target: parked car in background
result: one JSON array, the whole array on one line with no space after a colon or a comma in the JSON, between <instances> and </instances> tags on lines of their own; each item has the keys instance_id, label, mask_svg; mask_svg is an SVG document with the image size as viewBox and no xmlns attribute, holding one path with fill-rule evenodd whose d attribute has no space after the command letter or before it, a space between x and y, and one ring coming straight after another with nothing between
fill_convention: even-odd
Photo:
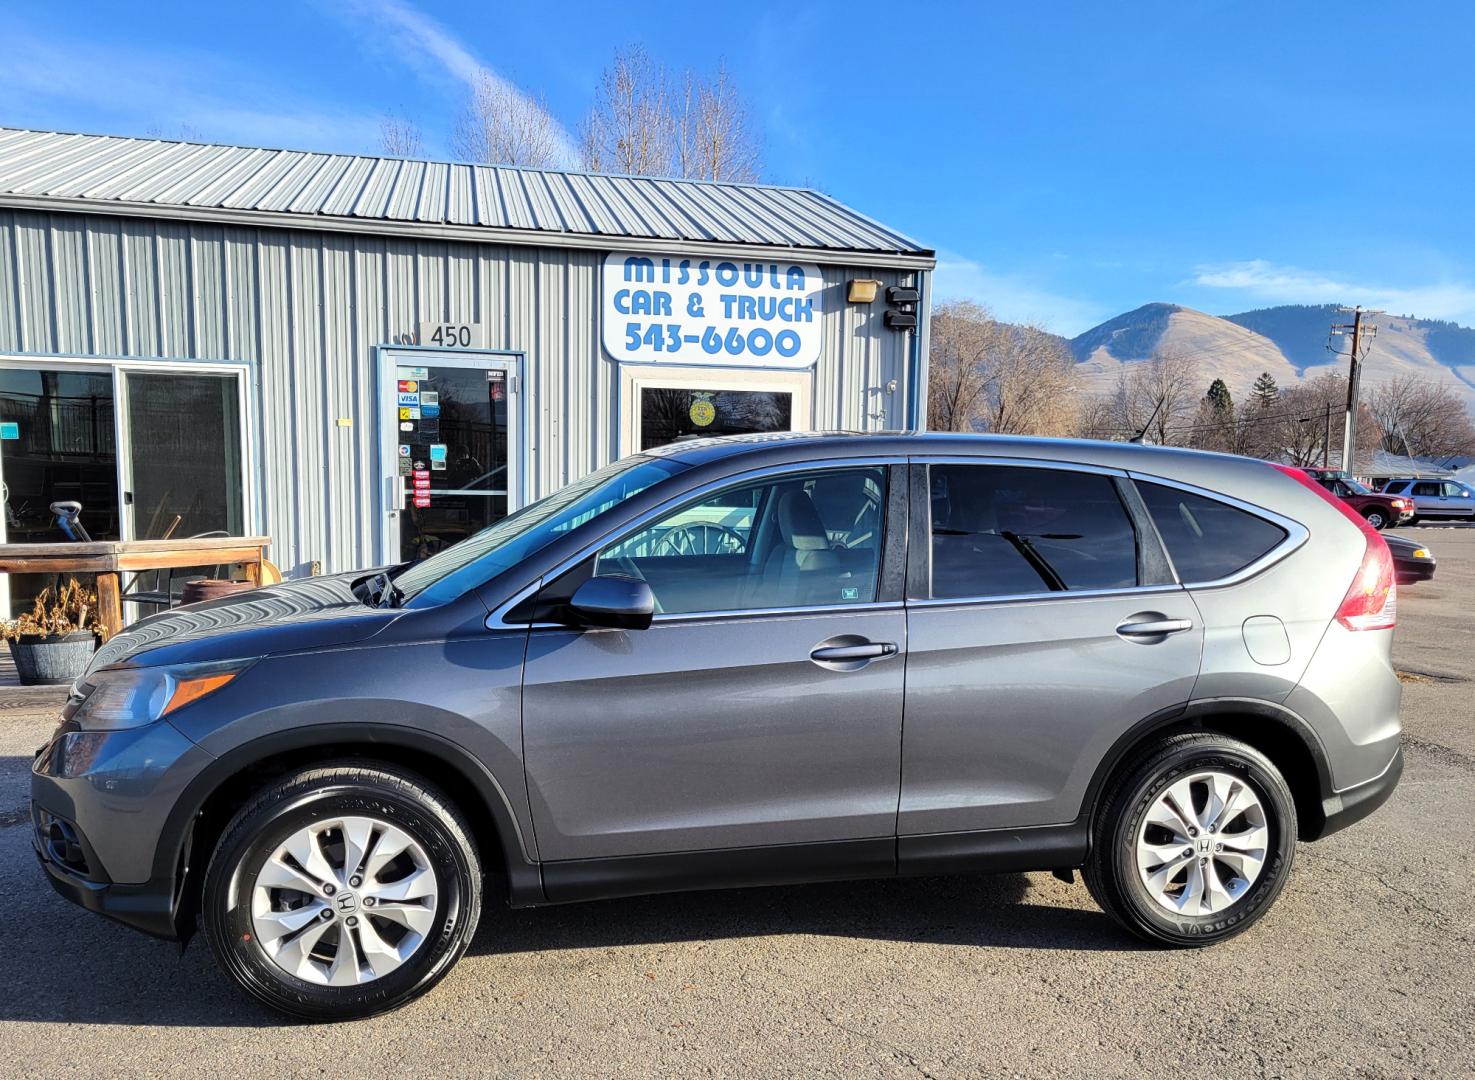
<instances>
[{"instance_id":1,"label":"parked car in background","mask_svg":"<svg viewBox=\"0 0 1475 1080\"><path fill-rule=\"evenodd\" d=\"M1082 871L1092 897L1129 932L1156 944L1200 948L1243 932L1268 912L1289 876L1297 847L1358 822L1386 800L1401 776L1400 684L1390 663L1397 591L1388 544L1354 511L1297 470L1240 457L1110 443L955 435L780 435L676 443L611 464L414 565L296 581L154 615L99 648L32 769L32 838L45 874L72 901L159 936L186 939L199 925L226 973L272 1008L318 1020L360 1017L398 1007L430 989L468 948L486 900L523 907L663 891L977 871ZM995 917L961 908L951 920ZM1289 922L1265 946L1282 949Z\"/></svg>"},{"instance_id":2,"label":"parked car in background","mask_svg":"<svg viewBox=\"0 0 1475 1080\"><path fill-rule=\"evenodd\" d=\"M1425 546L1399 536L1386 536L1385 540L1393 557L1397 583L1401 585L1411 584L1432 579L1436 568L1436 560L1432 552Z\"/></svg>"},{"instance_id":3,"label":"parked car in background","mask_svg":"<svg viewBox=\"0 0 1475 1080\"><path fill-rule=\"evenodd\" d=\"M1395 478L1387 482L1382 489L1383 494L1402 498L1413 503L1413 519L1475 519L1475 490L1461 482L1447 479Z\"/></svg>"},{"instance_id":4,"label":"parked car in background","mask_svg":"<svg viewBox=\"0 0 1475 1080\"><path fill-rule=\"evenodd\" d=\"M1375 492L1354 478L1339 470L1310 467L1301 471L1346 503L1378 530L1393 527L1412 520L1414 513L1412 500Z\"/></svg>"}]
</instances>

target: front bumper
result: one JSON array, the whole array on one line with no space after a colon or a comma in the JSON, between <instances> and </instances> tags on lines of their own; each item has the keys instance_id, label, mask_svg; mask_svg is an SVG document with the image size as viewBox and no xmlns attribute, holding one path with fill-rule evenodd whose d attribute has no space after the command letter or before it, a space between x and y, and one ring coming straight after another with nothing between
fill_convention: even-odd
<instances>
[{"instance_id":1,"label":"front bumper","mask_svg":"<svg viewBox=\"0 0 1475 1080\"><path fill-rule=\"evenodd\" d=\"M1382 774L1360 785L1329 795L1322 800L1323 824L1314 836L1303 837L1309 840L1316 840L1346 828L1368 816L1384 804L1392 794L1401 777L1404 763L1401 745Z\"/></svg>"},{"instance_id":2,"label":"front bumper","mask_svg":"<svg viewBox=\"0 0 1475 1080\"><path fill-rule=\"evenodd\" d=\"M1395 558L1395 573L1399 584L1409 584L1433 579L1437 563L1432 559L1422 560L1399 560Z\"/></svg>"},{"instance_id":3,"label":"front bumper","mask_svg":"<svg viewBox=\"0 0 1475 1080\"><path fill-rule=\"evenodd\" d=\"M34 758L31 779L32 846L54 889L81 906L156 936L174 938L175 870L170 857L157 866L165 823L185 785L213 758L164 721L139 728L112 732L81 732L65 723Z\"/></svg>"}]
</instances>

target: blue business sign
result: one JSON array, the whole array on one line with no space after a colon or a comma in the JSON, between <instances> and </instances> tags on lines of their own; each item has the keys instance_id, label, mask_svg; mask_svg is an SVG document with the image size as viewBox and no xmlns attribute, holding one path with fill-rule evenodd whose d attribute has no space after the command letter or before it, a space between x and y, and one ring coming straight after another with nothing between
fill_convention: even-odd
<instances>
[{"instance_id":1,"label":"blue business sign","mask_svg":"<svg viewBox=\"0 0 1475 1080\"><path fill-rule=\"evenodd\" d=\"M616 253L607 256L603 267L602 338L606 351L618 361L629 362L803 369L811 366L818 360L823 336L822 302L823 284L818 265L783 261L697 259Z\"/></svg>"}]
</instances>

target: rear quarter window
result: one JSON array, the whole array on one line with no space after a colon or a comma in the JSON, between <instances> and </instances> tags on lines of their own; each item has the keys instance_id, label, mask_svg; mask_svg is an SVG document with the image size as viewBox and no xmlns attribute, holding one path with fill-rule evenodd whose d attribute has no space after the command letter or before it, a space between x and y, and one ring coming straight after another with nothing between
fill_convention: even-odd
<instances>
[{"instance_id":1,"label":"rear quarter window","mask_svg":"<svg viewBox=\"0 0 1475 1080\"><path fill-rule=\"evenodd\" d=\"M1252 564L1283 542L1288 534L1282 527L1254 514L1215 499L1198 495L1166 485L1137 480L1136 485L1151 515L1181 581L1187 583L1214 581L1231 575Z\"/></svg>"}]
</instances>

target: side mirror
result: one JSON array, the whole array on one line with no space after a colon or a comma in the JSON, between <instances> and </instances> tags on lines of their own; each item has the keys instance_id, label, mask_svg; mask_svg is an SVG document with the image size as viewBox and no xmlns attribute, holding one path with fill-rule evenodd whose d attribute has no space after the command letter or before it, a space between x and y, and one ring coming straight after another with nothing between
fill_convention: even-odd
<instances>
[{"instance_id":1,"label":"side mirror","mask_svg":"<svg viewBox=\"0 0 1475 1080\"><path fill-rule=\"evenodd\" d=\"M621 577L592 577L580 585L569 602L569 606L580 625L635 630L646 629L651 625L655 604L654 596L647 582Z\"/></svg>"}]
</instances>

